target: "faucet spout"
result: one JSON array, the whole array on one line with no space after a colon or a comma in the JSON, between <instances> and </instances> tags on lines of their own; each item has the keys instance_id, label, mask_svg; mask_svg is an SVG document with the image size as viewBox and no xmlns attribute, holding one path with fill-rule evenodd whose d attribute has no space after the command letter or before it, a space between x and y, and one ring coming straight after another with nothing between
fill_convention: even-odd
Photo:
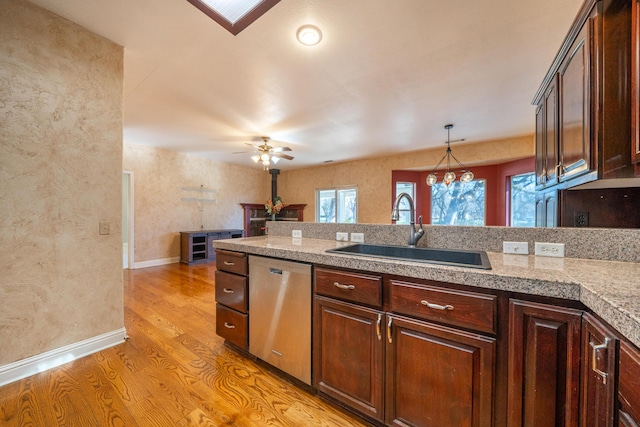
<instances>
[{"instance_id":1,"label":"faucet spout","mask_svg":"<svg viewBox=\"0 0 640 427\"><path fill-rule=\"evenodd\" d=\"M419 216L418 220L419 222L419 228L420 229L416 230L415 225L415 217L414 202L410 195L403 192L397 196L393 207L391 219L395 221L399 220L399 206L402 199L405 198L409 204L410 216L410 226L409 247L415 247L418 241L423 237L425 232L423 228L422 220L422 216Z\"/></svg>"}]
</instances>

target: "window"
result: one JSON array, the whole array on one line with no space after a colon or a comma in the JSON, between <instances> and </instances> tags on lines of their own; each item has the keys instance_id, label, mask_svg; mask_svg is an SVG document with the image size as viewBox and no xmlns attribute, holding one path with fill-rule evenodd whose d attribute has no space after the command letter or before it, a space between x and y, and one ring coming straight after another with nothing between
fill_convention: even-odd
<instances>
[{"instance_id":1,"label":"window","mask_svg":"<svg viewBox=\"0 0 640 427\"><path fill-rule=\"evenodd\" d=\"M410 213L411 215L409 204L405 197L400 201L399 210L399 219L394 223L399 224L410 224ZM411 182L396 182L396 197L402 193L406 193L413 199L415 204L415 183Z\"/></svg>"},{"instance_id":2,"label":"window","mask_svg":"<svg viewBox=\"0 0 640 427\"><path fill-rule=\"evenodd\" d=\"M463 184L456 181L447 186L443 183L434 184L431 188L431 224L436 225L479 226L483 226L485 222L485 180L476 180Z\"/></svg>"},{"instance_id":3,"label":"window","mask_svg":"<svg viewBox=\"0 0 640 427\"><path fill-rule=\"evenodd\" d=\"M316 205L317 210L316 215L317 221L321 223L357 223L357 188L353 187L345 187L343 188L337 188L317 190Z\"/></svg>"},{"instance_id":4,"label":"window","mask_svg":"<svg viewBox=\"0 0 640 427\"><path fill-rule=\"evenodd\" d=\"M510 225L514 227L535 227L535 172L528 173L512 176L510 187L511 192L510 211Z\"/></svg>"}]
</instances>

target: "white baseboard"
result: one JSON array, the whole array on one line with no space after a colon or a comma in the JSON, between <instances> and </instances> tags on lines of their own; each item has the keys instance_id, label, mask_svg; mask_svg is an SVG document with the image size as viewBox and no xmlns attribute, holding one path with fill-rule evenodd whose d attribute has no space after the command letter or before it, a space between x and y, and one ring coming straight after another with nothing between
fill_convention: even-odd
<instances>
[{"instance_id":1,"label":"white baseboard","mask_svg":"<svg viewBox=\"0 0 640 427\"><path fill-rule=\"evenodd\" d=\"M125 328L123 328L97 336L37 355L8 364L0 367L0 386L5 385L72 361L91 354L122 343L127 337Z\"/></svg>"},{"instance_id":2,"label":"white baseboard","mask_svg":"<svg viewBox=\"0 0 640 427\"><path fill-rule=\"evenodd\" d=\"M173 257L167 258L145 261L141 262L135 262L133 268L136 269L150 267L163 265L176 263L180 262L180 257Z\"/></svg>"}]
</instances>

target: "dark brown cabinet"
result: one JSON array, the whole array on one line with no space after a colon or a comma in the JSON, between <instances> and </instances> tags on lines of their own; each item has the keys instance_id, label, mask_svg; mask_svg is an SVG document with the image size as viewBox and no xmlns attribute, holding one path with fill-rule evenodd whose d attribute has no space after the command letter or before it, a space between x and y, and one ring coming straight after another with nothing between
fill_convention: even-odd
<instances>
[{"instance_id":1,"label":"dark brown cabinet","mask_svg":"<svg viewBox=\"0 0 640 427\"><path fill-rule=\"evenodd\" d=\"M384 321L384 312L322 297L315 296L315 320L314 333L315 345L314 357L315 385L319 391L373 419L383 421L383 405L384 343L382 335L382 325Z\"/></svg>"},{"instance_id":2,"label":"dark brown cabinet","mask_svg":"<svg viewBox=\"0 0 640 427\"><path fill-rule=\"evenodd\" d=\"M248 276L248 264L246 254L242 253L221 250L217 250L215 279L216 311L216 333L227 341L244 350L248 350Z\"/></svg>"},{"instance_id":3,"label":"dark brown cabinet","mask_svg":"<svg viewBox=\"0 0 640 427\"><path fill-rule=\"evenodd\" d=\"M639 79L632 80L632 62L638 64L631 46L632 6L637 9L636 0L586 0L579 12L533 101L536 106L536 159L537 191L545 191L550 188L565 190L594 180L616 178L627 178L633 176L632 154L640 150L640 130L638 125L640 106L634 104L632 113L632 92L638 101ZM538 226L554 226L546 217L536 219ZM551 211L542 207L543 199L539 197L538 215L544 215ZM573 222L554 225L574 226ZM632 115L635 123L632 139ZM629 150L629 141L633 140L633 148ZM556 210L562 206L556 205Z\"/></svg>"},{"instance_id":4,"label":"dark brown cabinet","mask_svg":"<svg viewBox=\"0 0 640 427\"><path fill-rule=\"evenodd\" d=\"M221 230L190 231L180 232L181 256L181 263L190 264L205 262L211 262L216 260L216 252L213 243L216 240L235 238L239 238L243 237L243 231L236 229L225 229Z\"/></svg>"},{"instance_id":5,"label":"dark brown cabinet","mask_svg":"<svg viewBox=\"0 0 640 427\"><path fill-rule=\"evenodd\" d=\"M559 190L552 188L536 192L536 227L555 227L559 225L560 207Z\"/></svg>"},{"instance_id":6,"label":"dark brown cabinet","mask_svg":"<svg viewBox=\"0 0 640 427\"><path fill-rule=\"evenodd\" d=\"M618 396L619 405L618 416L618 426L631 427L640 427L640 351L630 344L625 341L621 341L620 346Z\"/></svg>"},{"instance_id":7,"label":"dark brown cabinet","mask_svg":"<svg viewBox=\"0 0 640 427\"><path fill-rule=\"evenodd\" d=\"M265 235L268 221L272 220L272 216L267 214L264 204L246 203L241 203L244 213L244 223L245 237ZM304 215L303 215L305 204L290 204L283 208L276 217L276 221L303 221Z\"/></svg>"},{"instance_id":8,"label":"dark brown cabinet","mask_svg":"<svg viewBox=\"0 0 640 427\"><path fill-rule=\"evenodd\" d=\"M631 59L632 75L632 130L631 151L632 159L635 169L635 175L640 177L640 0L632 0L632 55Z\"/></svg>"},{"instance_id":9,"label":"dark brown cabinet","mask_svg":"<svg viewBox=\"0 0 640 427\"><path fill-rule=\"evenodd\" d=\"M508 427L543 427L562 426L569 427L578 425L580 362L581 311L549 305L511 299L509 308Z\"/></svg>"},{"instance_id":10,"label":"dark brown cabinet","mask_svg":"<svg viewBox=\"0 0 640 427\"><path fill-rule=\"evenodd\" d=\"M388 314L386 340L386 425L409 426L439 426L443 427L472 426L488 426L492 424L495 347L495 339L435 324Z\"/></svg>"},{"instance_id":11,"label":"dark brown cabinet","mask_svg":"<svg viewBox=\"0 0 640 427\"><path fill-rule=\"evenodd\" d=\"M590 314L586 312L583 317L582 336L581 392L580 411L580 427L613 427L615 420L617 369L617 358L618 340L612 329Z\"/></svg>"}]
</instances>

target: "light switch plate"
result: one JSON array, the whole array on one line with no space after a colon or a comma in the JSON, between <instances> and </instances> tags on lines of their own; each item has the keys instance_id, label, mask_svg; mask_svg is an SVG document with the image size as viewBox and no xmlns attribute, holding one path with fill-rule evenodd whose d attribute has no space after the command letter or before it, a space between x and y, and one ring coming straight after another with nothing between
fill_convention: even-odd
<instances>
[{"instance_id":1,"label":"light switch plate","mask_svg":"<svg viewBox=\"0 0 640 427\"><path fill-rule=\"evenodd\" d=\"M110 235L110 222L106 221L100 221L99 224L99 235Z\"/></svg>"},{"instance_id":2,"label":"light switch plate","mask_svg":"<svg viewBox=\"0 0 640 427\"><path fill-rule=\"evenodd\" d=\"M364 241L364 233L351 233L351 238L349 239L353 242L359 243L363 243Z\"/></svg>"},{"instance_id":3,"label":"light switch plate","mask_svg":"<svg viewBox=\"0 0 640 427\"><path fill-rule=\"evenodd\" d=\"M528 242L511 242L503 241L503 254L513 254L528 255Z\"/></svg>"}]
</instances>

